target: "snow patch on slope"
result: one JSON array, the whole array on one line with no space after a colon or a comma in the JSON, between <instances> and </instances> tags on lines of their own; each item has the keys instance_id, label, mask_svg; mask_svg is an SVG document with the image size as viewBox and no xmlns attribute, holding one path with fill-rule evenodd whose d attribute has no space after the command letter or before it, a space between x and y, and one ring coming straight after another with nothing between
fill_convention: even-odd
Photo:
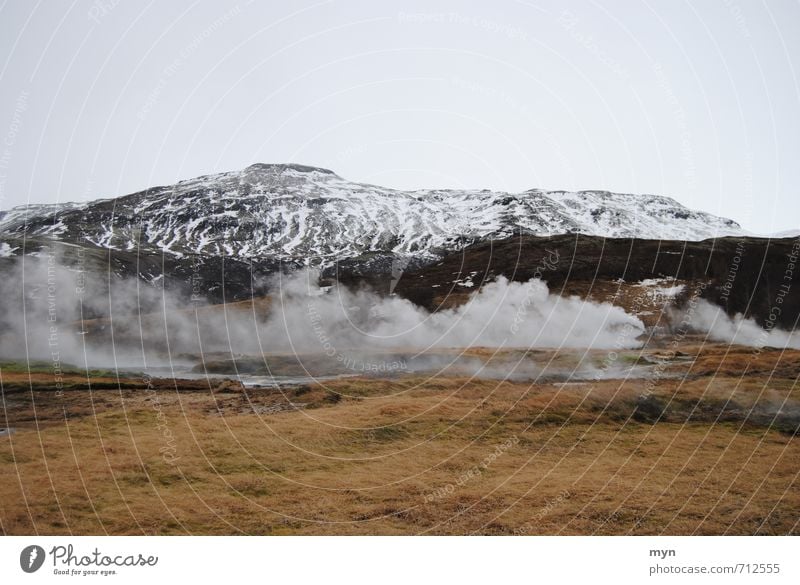
<instances>
[{"instance_id":1,"label":"snow patch on slope","mask_svg":"<svg viewBox=\"0 0 800 585\"><path fill-rule=\"evenodd\" d=\"M535 189L516 194L486 190L431 190L403 191L348 181L328 170L298 165L256 164L241 171L204 176L114 199L80 204L29 206L0 214L0 232L17 235L46 235L72 241L89 241L104 248L130 250L143 245L171 254L223 254L245 258L270 257L322 265L374 252L393 253L430 260L484 238L504 238L517 234L545 235L576 233L608 237L631 237L678 240L697 240L726 235L743 235L736 222L686 208L668 197L627 195L598 191L566 192Z\"/></svg>"}]
</instances>

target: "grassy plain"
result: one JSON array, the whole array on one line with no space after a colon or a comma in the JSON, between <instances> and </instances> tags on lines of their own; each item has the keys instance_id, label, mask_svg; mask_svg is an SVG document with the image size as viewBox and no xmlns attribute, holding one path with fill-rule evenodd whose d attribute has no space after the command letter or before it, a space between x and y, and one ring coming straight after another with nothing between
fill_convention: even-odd
<instances>
[{"instance_id":1,"label":"grassy plain","mask_svg":"<svg viewBox=\"0 0 800 585\"><path fill-rule=\"evenodd\" d=\"M0 533L14 534L800 534L800 391L797 386L800 351L684 344L676 356L661 349L619 353L614 360L652 368L650 379L509 380L415 374L388 377L354 377L284 388L243 388L235 383L144 379L107 372L67 372L63 392L56 392L46 367L28 369L4 363L0 372L3 387L1 425L14 430L0 435ZM573 359L568 353L540 352L525 359ZM476 348L468 355L486 359L494 350ZM605 351L593 357L600 365Z\"/></svg>"}]
</instances>

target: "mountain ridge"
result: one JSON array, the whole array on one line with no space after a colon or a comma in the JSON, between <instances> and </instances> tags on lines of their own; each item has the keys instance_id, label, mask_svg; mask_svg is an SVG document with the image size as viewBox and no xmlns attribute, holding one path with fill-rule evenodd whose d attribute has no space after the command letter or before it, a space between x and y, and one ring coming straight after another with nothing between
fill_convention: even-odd
<instances>
[{"instance_id":1,"label":"mountain ridge","mask_svg":"<svg viewBox=\"0 0 800 585\"><path fill-rule=\"evenodd\" d=\"M600 190L575 191L532 189L517 193L484 189L424 189L407 191L348 181L329 169L299 164L255 163L242 170L205 175L120 196L79 203L28 205L0 212L0 234L17 237L49 237L76 243L86 242L102 248L131 251L140 248L181 257L187 254L232 256L241 259L263 257L324 265L374 252L390 253L423 262L432 261L469 244L488 239L502 239L517 234L544 236L574 233L606 237L627 237L695 241L716 237L745 235L740 226L732 220L689 209L668 196L623 194Z\"/></svg>"}]
</instances>

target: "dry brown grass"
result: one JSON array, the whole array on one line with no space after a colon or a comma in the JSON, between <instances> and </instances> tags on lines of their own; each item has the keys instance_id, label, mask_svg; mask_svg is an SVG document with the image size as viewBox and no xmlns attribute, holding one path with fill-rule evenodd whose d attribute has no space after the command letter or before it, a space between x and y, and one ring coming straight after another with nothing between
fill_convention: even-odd
<instances>
[{"instance_id":1,"label":"dry brown grass","mask_svg":"<svg viewBox=\"0 0 800 585\"><path fill-rule=\"evenodd\" d=\"M685 377L662 379L648 387L643 380L611 380L566 386L448 378L403 377L391 380L349 379L286 390L252 390L245 393L218 393L164 384L155 393L132 389L66 393L62 399L43 389L7 395L6 412L17 433L0 437L0 529L7 534L667 534L797 534L800 515L800 443L791 431L746 413L754 406L794 408L800 399L795 383L800 352L763 352L752 359L756 368L740 377L751 351L734 347L734 357L719 348L686 348L697 359L675 366ZM642 409L643 390L659 401L662 417ZM13 418L36 404L37 419Z\"/></svg>"}]
</instances>

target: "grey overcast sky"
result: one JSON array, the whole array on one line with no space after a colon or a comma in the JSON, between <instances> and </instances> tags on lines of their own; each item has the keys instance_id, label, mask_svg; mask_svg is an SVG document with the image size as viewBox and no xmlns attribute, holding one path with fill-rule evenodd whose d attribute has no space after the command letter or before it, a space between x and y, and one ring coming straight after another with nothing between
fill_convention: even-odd
<instances>
[{"instance_id":1,"label":"grey overcast sky","mask_svg":"<svg viewBox=\"0 0 800 585\"><path fill-rule=\"evenodd\" d=\"M593 189L670 195L688 206L735 219L759 234L800 227L800 4L797 0L607 1L328 1L257 2L112 0L45 2L6 0L0 9L0 206L111 197L203 174L239 169L255 162L296 162L329 168L348 179L399 188Z\"/></svg>"}]
</instances>

